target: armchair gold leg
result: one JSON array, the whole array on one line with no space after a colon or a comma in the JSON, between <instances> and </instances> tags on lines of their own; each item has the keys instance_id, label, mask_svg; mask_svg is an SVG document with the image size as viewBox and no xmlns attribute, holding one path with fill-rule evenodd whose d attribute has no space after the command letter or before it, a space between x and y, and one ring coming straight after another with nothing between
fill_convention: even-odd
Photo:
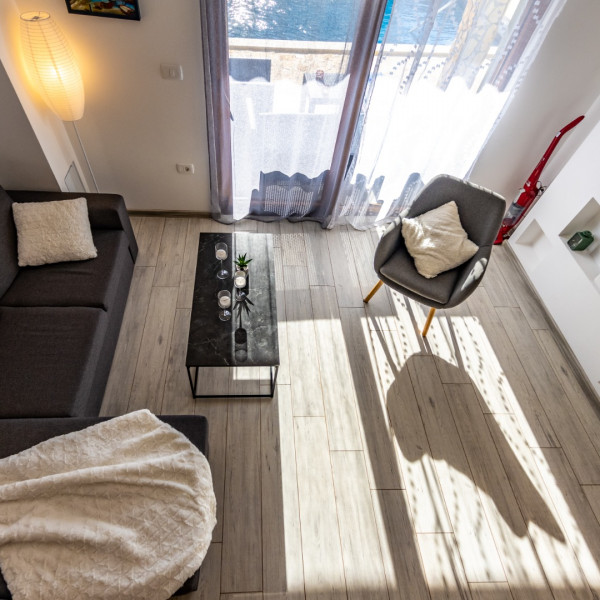
<instances>
[{"instance_id":1,"label":"armchair gold leg","mask_svg":"<svg viewBox=\"0 0 600 600\"><path fill-rule=\"evenodd\" d=\"M428 316L423 329L422 334L423 337L426 337L434 315L436 311L436 309L432 307L429 312Z\"/></svg>"},{"instance_id":2,"label":"armchair gold leg","mask_svg":"<svg viewBox=\"0 0 600 600\"><path fill-rule=\"evenodd\" d=\"M383 281L379 280L372 290L369 293L363 300L364 303L368 303L374 295L379 289L383 284Z\"/></svg>"}]
</instances>

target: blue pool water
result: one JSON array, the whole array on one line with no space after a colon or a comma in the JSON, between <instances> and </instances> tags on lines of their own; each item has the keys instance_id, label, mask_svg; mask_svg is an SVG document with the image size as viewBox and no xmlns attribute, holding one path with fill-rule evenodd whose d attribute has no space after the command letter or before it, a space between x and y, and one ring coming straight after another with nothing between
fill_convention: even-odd
<instances>
[{"instance_id":1,"label":"blue pool water","mask_svg":"<svg viewBox=\"0 0 600 600\"><path fill-rule=\"evenodd\" d=\"M229 36L233 37L303 41L345 41L352 38L354 22L362 0L228 0ZM441 6L435 16L430 15L432 0L395 0L396 5L392 14L393 0L388 0L380 37L382 41L385 30L389 27L388 42L395 43L418 43L420 34L429 18L434 22L429 37L430 43L450 43L454 38L467 0L449 0Z\"/></svg>"}]
</instances>

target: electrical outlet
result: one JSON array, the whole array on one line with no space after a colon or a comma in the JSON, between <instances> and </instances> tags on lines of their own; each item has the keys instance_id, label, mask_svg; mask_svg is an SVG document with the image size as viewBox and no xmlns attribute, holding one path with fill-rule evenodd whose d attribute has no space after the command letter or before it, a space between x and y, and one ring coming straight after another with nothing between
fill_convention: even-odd
<instances>
[{"instance_id":1,"label":"electrical outlet","mask_svg":"<svg viewBox=\"0 0 600 600\"><path fill-rule=\"evenodd\" d=\"M183 73L182 66L177 64L161 64L160 69L161 75L163 79L174 80L183 80Z\"/></svg>"},{"instance_id":2,"label":"electrical outlet","mask_svg":"<svg viewBox=\"0 0 600 600\"><path fill-rule=\"evenodd\" d=\"M185 164L177 163L176 166L177 172L181 174L193 174L195 169L193 164Z\"/></svg>"}]
</instances>

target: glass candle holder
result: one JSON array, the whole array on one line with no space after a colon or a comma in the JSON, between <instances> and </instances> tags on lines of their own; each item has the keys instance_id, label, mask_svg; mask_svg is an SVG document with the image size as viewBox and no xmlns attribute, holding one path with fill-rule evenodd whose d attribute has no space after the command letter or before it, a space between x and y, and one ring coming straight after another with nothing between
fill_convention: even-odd
<instances>
[{"instance_id":1,"label":"glass candle holder","mask_svg":"<svg viewBox=\"0 0 600 600\"><path fill-rule=\"evenodd\" d=\"M236 298L238 300L242 300L246 297L246 293L242 290L247 286L247 273L243 270L236 270L234 274L234 285L237 289Z\"/></svg>"},{"instance_id":2,"label":"glass candle holder","mask_svg":"<svg viewBox=\"0 0 600 600\"><path fill-rule=\"evenodd\" d=\"M230 320L232 315L231 308L231 293L227 290L220 290L217 295L217 299L219 308L221 309L218 314L220 321L226 321Z\"/></svg>"},{"instance_id":3,"label":"glass candle holder","mask_svg":"<svg viewBox=\"0 0 600 600\"><path fill-rule=\"evenodd\" d=\"M216 259L220 261L220 268L217 274L217 278L221 279L225 279L229 276L229 272L223 267L223 260L227 259L228 255L228 248L227 244L223 242L218 242L220 243L215 244L215 255Z\"/></svg>"}]
</instances>

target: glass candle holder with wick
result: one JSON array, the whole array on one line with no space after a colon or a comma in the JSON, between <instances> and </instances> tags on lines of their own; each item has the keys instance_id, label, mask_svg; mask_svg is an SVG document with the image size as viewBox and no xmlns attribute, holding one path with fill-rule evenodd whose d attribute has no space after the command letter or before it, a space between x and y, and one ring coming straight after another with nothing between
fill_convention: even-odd
<instances>
[{"instance_id":1,"label":"glass candle holder with wick","mask_svg":"<svg viewBox=\"0 0 600 600\"><path fill-rule=\"evenodd\" d=\"M243 291L247 284L247 272L243 270L236 270L234 274L234 285L237 289L236 296L236 300L241 301L246 297L246 292Z\"/></svg>"},{"instance_id":2,"label":"glass candle holder with wick","mask_svg":"<svg viewBox=\"0 0 600 600\"><path fill-rule=\"evenodd\" d=\"M220 269L217 274L217 278L221 279L225 279L229 277L229 273L223 266L223 260L227 259L228 255L228 248L227 244L223 242L218 242L220 243L215 244L215 256L220 262Z\"/></svg>"},{"instance_id":3,"label":"glass candle holder with wick","mask_svg":"<svg viewBox=\"0 0 600 600\"><path fill-rule=\"evenodd\" d=\"M220 290L217 295L218 304L221 310L219 311L218 316L221 321L226 321L230 320L232 316L231 307L231 292L228 290Z\"/></svg>"}]
</instances>

